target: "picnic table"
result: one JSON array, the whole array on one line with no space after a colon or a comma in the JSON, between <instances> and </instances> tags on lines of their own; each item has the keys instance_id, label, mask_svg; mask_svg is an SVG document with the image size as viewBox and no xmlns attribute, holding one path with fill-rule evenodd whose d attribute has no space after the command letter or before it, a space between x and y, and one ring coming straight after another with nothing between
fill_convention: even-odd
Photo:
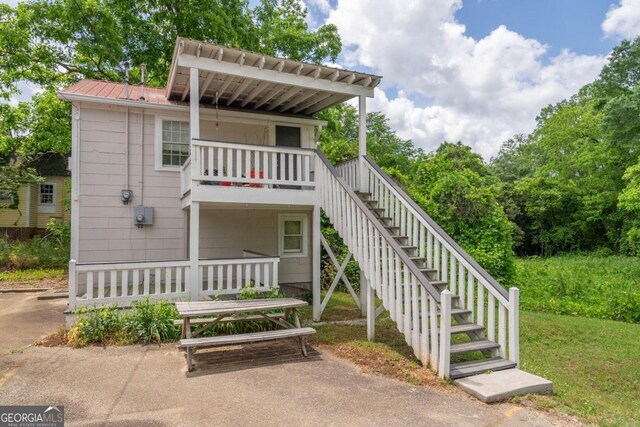
<instances>
[{"instance_id":1,"label":"picnic table","mask_svg":"<svg viewBox=\"0 0 640 427\"><path fill-rule=\"evenodd\" d=\"M176 308L182 320L175 321L178 325L182 324L182 338L179 346L186 351L188 371L193 371L193 354L197 348L232 345L290 338L299 338L302 354L306 357L307 353L305 340L306 336L315 333L315 329L308 327L301 327L298 309L308 305L307 302L291 298L278 298L274 299L263 299L241 300L176 302ZM268 320L282 328L280 329L249 333L206 337L198 336L218 323L229 322L256 321L256 320ZM193 331L192 326L201 326ZM288 321L293 316L293 324Z\"/></svg>"}]
</instances>

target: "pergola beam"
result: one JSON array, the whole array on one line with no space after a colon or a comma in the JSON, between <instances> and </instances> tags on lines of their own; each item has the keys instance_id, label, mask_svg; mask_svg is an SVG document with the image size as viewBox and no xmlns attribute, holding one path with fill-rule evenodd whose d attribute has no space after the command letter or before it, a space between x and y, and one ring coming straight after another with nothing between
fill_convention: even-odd
<instances>
[{"instance_id":1,"label":"pergola beam","mask_svg":"<svg viewBox=\"0 0 640 427\"><path fill-rule=\"evenodd\" d=\"M373 88L361 86L338 81L333 81L320 78L316 78L275 70L261 69L251 66L245 66L238 63L233 63L202 57L199 58L194 55L182 53L177 57L177 65L183 67L194 68L222 74L234 75L238 77L270 82L276 84L282 84L307 89L314 89L320 91L326 91L340 93L351 96L361 96L373 97ZM284 61L281 61L282 67L284 67ZM336 80L339 75L339 71L337 71ZM322 70L319 66L317 70ZM333 78L334 73L330 76Z\"/></svg>"},{"instance_id":2,"label":"pergola beam","mask_svg":"<svg viewBox=\"0 0 640 427\"><path fill-rule=\"evenodd\" d=\"M301 89L300 88L296 86L291 88L279 96L274 102L270 104L267 110L270 111L281 105L288 100L293 96L298 93Z\"/></svg>"},{"instance_id":3,"label":"pergola beam","mask_svg":"<svg viewBox=\"0 0 640 427\"><path fill-rule=\"evenodd\" d=\"M231 97L227 100L226 105L229 106L234 102L237 98L246 88L246 87L253 81L249 79L245 79L245 81L241 83L238 87L234 92Z\"/></svg>"},{"instance_id":4,"label":"pergola beam","mask_svg":"<svg viewBox=\"0 0 640 427\"><path fill-rule=\"evenodd\" d=\"M241 105L241 107L245 107L247 105L252 101L268 86L268 82L261 82L250 92L244 100Z\"/></svg>"},{"instance_id":5,"label":"pergola beam","mask_svg":"<svg viewBox=\"0 0 640 427\"><path fill-rule=\"evenodd\" d=\"M281 91L285 88L282 87L284 86L276 85L273 89L266 94L254 107L255 109L259 108L271 99Z\"/></svg>"},{"instance_id":6,"label":"pergola beam","mask_svg":"<svg viewBox=\"0 0 640 427\"><path fill-rule=\"evenodd\" d=\"M281 107L280 107L279 111L282 112L286 111L295 106L318 94L320 92L316 91L306 91L295 97Z\"/></svg>"},{"instance_id":7,"label":"pergola beam","mask_svg":"<svg viewBox=\"0 0 640 427\"><path fill-rule=\"evenodd\" d=\"M312 105L305 110L304 111L305 114L312 114L334 104L344 101L350 97L340 93L336 93L338 94L333 94L329 97L324 100Z\"/></svg>"}]
</instances>

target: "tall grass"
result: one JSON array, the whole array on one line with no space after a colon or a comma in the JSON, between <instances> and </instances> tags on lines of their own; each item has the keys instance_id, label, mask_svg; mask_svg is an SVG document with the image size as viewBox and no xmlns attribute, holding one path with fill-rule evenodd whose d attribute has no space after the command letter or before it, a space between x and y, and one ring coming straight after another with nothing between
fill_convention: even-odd
<instances>
[{"instance_id":1,"label":"tall grass","mask_svg":"<svg viewBox=\"0 0 640 427\"><path fill-rule=\"evenodd\" d=\"M640 322L640 261L637 257L615 256L601 256L593 254L580 254L543 258L533 257L519 260L517 264L517 284L521 292L521 306L522 310L540 311L558 314L615 320L627 322Z\"/></svg>"}]
</instances>

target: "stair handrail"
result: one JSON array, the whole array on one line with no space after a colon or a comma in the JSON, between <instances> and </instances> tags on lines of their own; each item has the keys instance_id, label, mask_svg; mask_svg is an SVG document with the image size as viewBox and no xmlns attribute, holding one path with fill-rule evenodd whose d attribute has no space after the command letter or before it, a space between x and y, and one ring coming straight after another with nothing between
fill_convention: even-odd
<instances>
[{"instance_id":1,"label":"stair handrail","mask_svg":"<svg viewBox=\"0 0 640 427\"><path fill-rule=\"evenodd\" d=\"M501 285L460 246L412 199L409 195L368 156L364 156L368 166L382 179L386 182L389 186L411 209L418 218L422 220L432 229L432 233L436 234L441 238L441 242L451 252L457 253L460 257L460 261L464 264L466 268L475 272L479 279L483 279L486 289L492 289L496 291L495 297L504 299L503 303L508 305L509 297L509 292Z\"/></svg>"},{"instance_id":2,"label":"stair handrail","mask_svg":"<svg viewBox=\"0 0 640 427\"><path fill-rule=\"evenodd\" d=\"M393 249L410 271L438 304L441 302L441 297L439 292L431 283L428 279L419 269L386 229L380 225L379 219L374 216L369 209L350 186L346 184L336 169L322 152L318 149L315 150L319 158L330 172L334 175L337 181L349 195L363 212L365 216L369 219L380 234Z\"/></svg>"}]
</instances>

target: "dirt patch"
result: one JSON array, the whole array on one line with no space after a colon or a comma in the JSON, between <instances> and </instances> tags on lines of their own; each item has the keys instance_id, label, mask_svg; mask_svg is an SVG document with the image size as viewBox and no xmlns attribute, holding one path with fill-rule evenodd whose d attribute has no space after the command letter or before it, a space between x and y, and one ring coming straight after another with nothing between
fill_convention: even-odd
<instances>
[{"instance_id":1,"label":"dirt patch","mask_svg":"<svg viewBox=\"0 0 640 427\"><path fill-rule=\"evenodd\" d=\"M330 352L336 356L350 361L355 364L365 373L385 376L409 383L414 385L425 386L442 390L450 388L446 383L442 381L428 368L414 363L402 358L395 360L389 358L386 354L370 349L360 348L353 346L340 344L336 345L327 344L312 342L312 345L322 350Z\"/></svg>"},{"instance_id":2,"label":"dirt patch","mask_svg":"<svg viewBox=\"0 0 640 427\"><path fill-rule=\"evenodd\" d=\"M55 332L41 339L38 340L33 344L37 346L50 347L68 346L68 342L67 331L64 326L60 326L60 328Z\"/></svg>"},{"instance_id":3,"label":"dirt patch","mask_svg":"<svg viewBox=\"0 0 640 427\"><path fill-rule=\"evenodd\" d=\"M65 276L53 278L47 278L31 280L16 280L4 279L0 281L0 289L5 290L43 289L45 288L50 289L64 289L68 288L68 276Z\"/></svg>"}]
</instances>

